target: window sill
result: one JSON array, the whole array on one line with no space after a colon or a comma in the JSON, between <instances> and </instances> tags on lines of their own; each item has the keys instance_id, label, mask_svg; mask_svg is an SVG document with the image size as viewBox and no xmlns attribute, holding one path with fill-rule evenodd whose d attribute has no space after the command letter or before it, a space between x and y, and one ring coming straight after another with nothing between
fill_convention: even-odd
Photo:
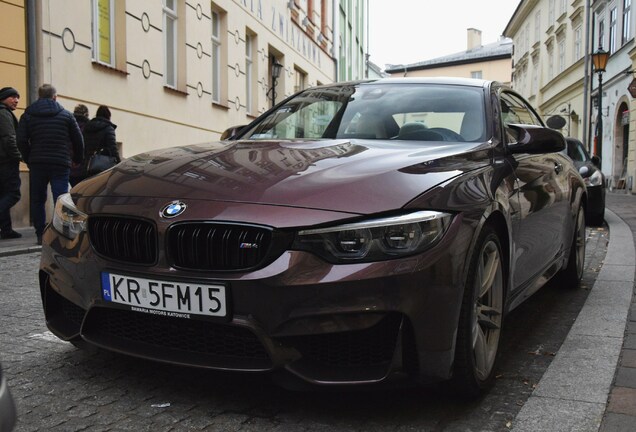
<instances>
[{"instance_id":1,"label":"window sill","mask_svg":"<svg viewBox=\"0 0 636 432\"><path fill-rule=\"evenodd\" d=\"M216 102L212 102L212 106L217 108L226 109L224 110L228 110L231 108L227 105L226 105Z\"/></svg>"},{"instance_id":2,"label":"window sill","mask_svg":"<svg viewBox=\"0 0 636 432\"><path fill-rule=\"evenodd\" d=\"M109 65L93 60L92 59L92 63L94 67L108 71L113 72L120 74L124 76L128 76L129 74L127 71L119 69Z\"/></svg>"},{"instance_id":3,"label":"window sill","mask_svg":"<svg viewBox=\"0 0 636 432\"><path fill-rule=\"evenodd\" d=\"M188 96L188 93L185 91L180 90L166 85L164 85L164 91L178 95L183 96Z\"/></svg>"}]
</instances>

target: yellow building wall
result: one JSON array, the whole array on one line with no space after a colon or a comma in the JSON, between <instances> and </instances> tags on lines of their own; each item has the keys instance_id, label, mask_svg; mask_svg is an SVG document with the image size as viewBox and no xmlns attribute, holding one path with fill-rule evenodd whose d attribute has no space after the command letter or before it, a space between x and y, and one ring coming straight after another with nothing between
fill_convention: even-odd
<instances>
[{"instance_id":1,"label":"yellow building wall","mask_svg":"<svg viewBox=\"0 0 636 432\"><path fill-rule=\"evenodd\" d=\"M471 78L471 72L482 71L482 79L499 81L508 85L511 79L512 65L511 58L498 60L488 61L449 66L443 66L420 70L413 70L406 72L392 72L390 77L434 77L441 76Z\"/></svg>"},{"instance_id":2,"label":"yellow building wall","mask_svg":"<svg viewBox=\"0 0 636 432\"><path fill-rule=\"evenodd\" d=\"M19 106L15 113L18 118L24 110L27 98L26 49L26 18L25 13L24 0L0 0L0 29L2 29L2 36L0 39L0 88L8 86L14 87L19 91L22 98Z\"/></svg>"},{"instance_id":3,"label":"yellow building wall","mask_svg":"<svg viewBox=\"0 0 636 432\"><path fill-rule=\"evenodd\" d=\"M9 86L17 89L21 96L20 102L14 114L19 118L26 107L28 98L27 93L26 40L26 17L24 0L0 0L0 28L2 32L0 39L0 88ZM23 163L21 167L22 193L22 198L11 210L12 219L14 227L23 227L29 225L28 180L28 172L26 167Z\"/></svg>"}]
</instances>

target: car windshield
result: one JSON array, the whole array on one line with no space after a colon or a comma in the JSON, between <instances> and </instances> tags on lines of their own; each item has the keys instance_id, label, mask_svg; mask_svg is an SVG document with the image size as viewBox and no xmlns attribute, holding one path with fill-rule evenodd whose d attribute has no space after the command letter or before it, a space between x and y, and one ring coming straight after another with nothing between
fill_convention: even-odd
<instances>
[{"instance_id":1,"label":"car windshield","mask_svg":"<svg viewBox=\"0 0 636 432\"><path fill-rule=\"evenodd\" d=\"M381 84L365 83L354 85L345 85L309 89L297 95L279 107L243 134L240 139L263 140L280 139L287 140L310 139L392 139L396 140L474 142L486 140L486 129L483 88L476 87L432 84Z\"/></svg>"}]
</instances>

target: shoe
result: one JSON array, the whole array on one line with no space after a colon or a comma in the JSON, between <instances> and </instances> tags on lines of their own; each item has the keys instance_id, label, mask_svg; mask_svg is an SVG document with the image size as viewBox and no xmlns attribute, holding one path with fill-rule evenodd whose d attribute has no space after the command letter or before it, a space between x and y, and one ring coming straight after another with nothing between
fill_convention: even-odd
<instances>
[{"instance_id":1,"label":"shoe","mask_svg":"<svg viewBox=\"0 0 636 432\"><path fill-rule=\"evenodd\" d=\"M0 239L15 239L23 237L21 236L23 235L13 230L9 230L11 231L0 233Z\"/></svg>"},{"instance_id":2,"label":"shoe","mask_svg":"<svg viewBox=\"0 0 636 432\"><path fill-rule=\"evenodd\" d=\"M42 245L42 236L37 236L37 245Z\"/></svg>"}]
</instances>

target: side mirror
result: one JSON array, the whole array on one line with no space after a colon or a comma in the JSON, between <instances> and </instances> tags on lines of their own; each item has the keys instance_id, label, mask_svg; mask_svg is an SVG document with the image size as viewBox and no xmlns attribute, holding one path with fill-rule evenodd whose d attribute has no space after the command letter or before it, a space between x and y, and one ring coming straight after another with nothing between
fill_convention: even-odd
<instances>
[{"instance_id":1,"label":"side mirror","mask_svg":"<svg viewBox=\"0 0 636 432\"><path fill-rule=\"evenodd\" d=\"M223 132L220 139L223 141L224 140L231 140L242 131L245 126L246 125L241 125L239 126L234 126L227 129Z\"/></svg>"},{"instance_id":2,"label":"side mirror","mask_svg":"<svg viewBox=\"0 0 636 432\"><path fill-rule=\"evenodd\" d=\"M581 177L585 178L590 175L590 169L586 166L581 166L579 169L579 173L581 176Z\"/></svg>"},{"instance_id":3,"label":"side mirror","mask_svg":"<svg viewBox=\"0 0 636 432\"><path fill-rule=\"evenodd\" d=\"M513 153L532 153L536 154L545 153L551 153L563 151L566 147L565 139L561 133L548 128L532 125L510 124L505 127L509 128L512 134L506 134L509 136L514 135L517 139L517 141L508 145L508 149Z\"/></svg>"},{"instance_id":4,"label":"side mirror","mask_svg":"<svg viewBox=\"0 0 636 432\"><path fill-rule=\"evenodd\" d=\"M591 157L591 161L593 165L600 169L601 167L601 160L599 156L595 155Z\"/></svg>"}]
</instances>

